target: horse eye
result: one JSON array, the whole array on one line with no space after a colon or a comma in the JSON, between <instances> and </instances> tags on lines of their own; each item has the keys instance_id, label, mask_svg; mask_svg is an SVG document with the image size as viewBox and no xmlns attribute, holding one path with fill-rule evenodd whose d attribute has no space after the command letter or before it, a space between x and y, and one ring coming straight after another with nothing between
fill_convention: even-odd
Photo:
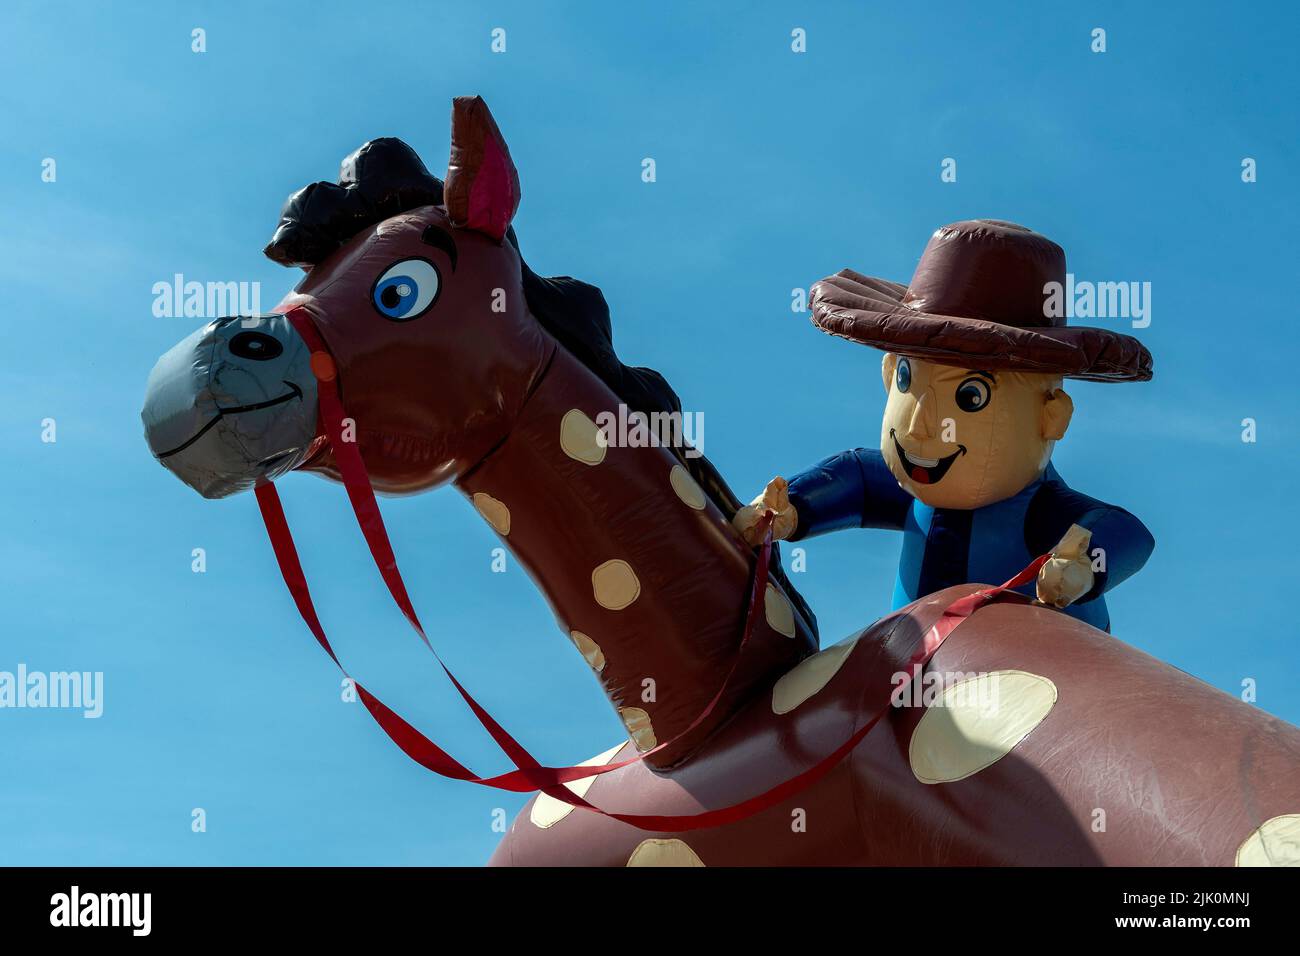
<instances>
[{"instance_id":1,"label":"horse eye","mask_svg":"<svg viewBox=\"0 0 1300 956\"><path fill-rule=\"evenodd\" d=\"M396 321L410 321L427 311L437 299L440 289L440 278L437 268L429 261L417 258L400 261L389 267L377 280L372 291L372 300L376 309L388 319Z\"/></svg>"},{"instance_id":2,"label":"horse eye","mask_svg":"<svg viewBox=\"0 0 1300 956\"><path fill-rule=\"evenodd\" d=\"M896 369L896 385L899 392L906 393L910 387L911 381L911 370L909 361L905 358L901 358L898 362Z\"/></svg>"},{"instance_id":3,"label":"horse eye","mask_svg":"<svg viewBox=\"0 0 1300 956\"><path fill-rule=\"evenodd\" d=\"M968 412L977 412L988 405L991 395L988 384L980 378L968 378L959 385L955 394L956 403L961 410Z\"/></svg>"}]
</instances>

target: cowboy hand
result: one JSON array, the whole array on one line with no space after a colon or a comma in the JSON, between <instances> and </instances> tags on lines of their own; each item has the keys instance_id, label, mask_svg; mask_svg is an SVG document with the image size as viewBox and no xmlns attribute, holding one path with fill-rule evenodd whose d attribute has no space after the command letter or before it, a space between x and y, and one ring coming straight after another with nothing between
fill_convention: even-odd
<instances>
[{"instance_id":1,"label":"cowboy hand","mask_svg":"<svg viewBox=\"0 0 1300 956\"><path fill-rule=\"evenodd\" d=\"M1092 533L1079 525L1072 525L1053 550L1049 559L1039 571L1036 586L1038 600L1045 604L1058 608L1066 607L1091 590L1094 584L1094 577L1088 548Z\"/></svg>"},{"instance_id":2,"label":"cowboy hand","mask_svg":"<svg viewBox=\"0 0 1300 956\"><path fill-rule=\"evenodd\" d=\"M770 481L764 491L749 504L739 509L732 520L733 527L738 531L749 545L757 547L762 541L762 536L758 529L759 520L769 512L773 513L772 534L774 540L784 540L793 533L797 525L797 512L789 500L787 480L779 476Z\"/></svg>"}]
</instances>

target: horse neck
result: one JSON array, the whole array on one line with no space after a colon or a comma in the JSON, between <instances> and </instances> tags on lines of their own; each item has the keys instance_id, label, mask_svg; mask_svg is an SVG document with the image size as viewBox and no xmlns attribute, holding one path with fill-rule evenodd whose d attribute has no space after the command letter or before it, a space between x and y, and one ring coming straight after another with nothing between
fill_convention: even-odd
<instances>
[{"instance_id":1,"label":"horse neck","mask_svg":"<svg viewBox=\"0 0 1300 956\"><path fill-rule=\"evenodd\" d=\"M561 629L591 667L637 748L643 751L669 740L673 743L647 761L660 769L683 761L727 716L816 647L809 628L777 586L770 586L757 627L722 700L706 720L683 734L714 697L734 659L748 609L754 557L674 455L664 447L605 447L596 437L601 413L619 414L619 399L589 370L558 344L552 361L504 443L457 483L546 595Z\"/></svg>"}]
</instances>

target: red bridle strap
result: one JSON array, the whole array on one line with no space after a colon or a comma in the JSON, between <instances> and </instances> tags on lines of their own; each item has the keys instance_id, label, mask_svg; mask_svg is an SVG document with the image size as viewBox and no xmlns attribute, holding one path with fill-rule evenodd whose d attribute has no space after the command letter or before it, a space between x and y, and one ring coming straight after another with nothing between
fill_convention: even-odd
<instances>
[{"instance_id":1,"label":"red bridle strap","mask_svg":"<svg viewBox=\"0 0 1300 956\"><path fill-rule=\"evenodd\" d=\"M768 579L771 546L770 515L763 519L764 542L758 551L744 631L732 664L712 699L682 733L628 759L599 766L543 767L478 703L443 662L424 631L405 588L356 440L345 440L344 415L333 358L306 310L292 309L286 315L312 351L312 369L318 380L319 414L358 522L377 566L394 599L472 712L517 769L491 778L475 775L352 679L361 701L386 734L414 761L442 776L511 792L542 791L570 805L608 816L645 830L678 832L735 822L778 803L824 776L868 734L890 708L889 701L842 745L796 777L733 806L687 815L624 814L595 807L562 784L622 769L666 748L699 726L720 703L757 624ZM347 675L318 618L277 491L271 482L257 486L256 497L282 574L299 611L317 641ZM1048 556L1042 556L1004 585L970 594L948 606L907 663L907 679L895 692L902 692L952 631L973 612L1007 590L1032 581Z\"/></svg>"},{"instance_id":2,"label":"red bridle strap","mask_svg":"<svg viewBox=\"0 0 1300 956\"><path fill-rule=\"evenodd\" d=\"M423 629L406 590L355 436L350 441L345 430L346 422L334 362L322 337L305 310L293 309L285 315L312 351L311 366L318 383L318 402L323 425L351 503L374 560L392 596L476 718L516 766L517 771L492 780L524 793L593 775L590 767L543 767L473 697L441 659ZM610 772L639 761L670 746L695 729L713 713L723 697L756 628L769 575L770 547L770 517L764 517L760 526L766 542L759 550L743 634L731 665L713 697L690 724L677 735L629 759L601 767L600 773ZM275 490L263 491L258 489L265 519L267 508L280 512L277 526L284 528L278 552L294 550L292 562L281 561L281 570L297 568L298 578L295 594L308 592ZM411 736L414 731L376 699L376 708L387 712L386 727L400 727L401 737L420 749ZM309 626L321 627L314 613L303 616ZM434 765L441 761L435 754L429 758ZM319 642L324 637L314 629ZM415 759L426 762L408 750Z\"/></svg>"}]
</instances>

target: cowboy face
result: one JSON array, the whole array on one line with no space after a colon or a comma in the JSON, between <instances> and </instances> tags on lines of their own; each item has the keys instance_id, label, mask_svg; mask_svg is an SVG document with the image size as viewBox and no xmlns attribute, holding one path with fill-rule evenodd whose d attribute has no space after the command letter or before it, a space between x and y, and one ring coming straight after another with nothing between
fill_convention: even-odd
<instances>
[{"instance_id":1,"label":"cowboy face","mask_svg":"<svg viewBox=\"0 0 1300 956\"><path fill-rule=\"evenodd\" d=\"M884 460L903 489L928 506L969 510L1014 496L1041 475L1050 458L1055 441L1064 436L1073 410L1071 398L1060 388L1061 377L1015 371L968 369L887 353L881 368L888 397L882 424L881 447Z\"/></svg>"}]
</instances>

